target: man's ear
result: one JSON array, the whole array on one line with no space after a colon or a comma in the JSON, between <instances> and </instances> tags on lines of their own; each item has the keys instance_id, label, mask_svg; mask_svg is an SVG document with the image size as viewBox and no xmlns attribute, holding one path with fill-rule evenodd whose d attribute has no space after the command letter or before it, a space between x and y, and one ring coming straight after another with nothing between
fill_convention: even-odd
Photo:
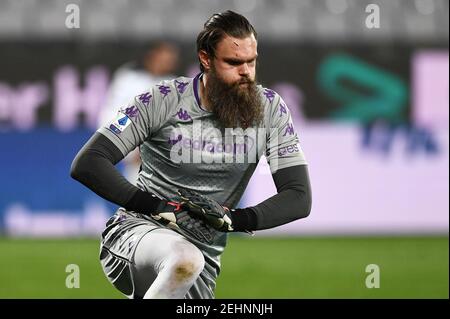
<instances>
[{"instance_id":1,"label":"man's ear","mask_svg":"<svg viewBox=\"0 0 450 319\"><path fill-rule=\"evenodd\" d=\"M205 70L208 72L211 67L211 60L208 54L204 50L200 50L198 54L199 59Z\"/></svg>"}]
</instances>

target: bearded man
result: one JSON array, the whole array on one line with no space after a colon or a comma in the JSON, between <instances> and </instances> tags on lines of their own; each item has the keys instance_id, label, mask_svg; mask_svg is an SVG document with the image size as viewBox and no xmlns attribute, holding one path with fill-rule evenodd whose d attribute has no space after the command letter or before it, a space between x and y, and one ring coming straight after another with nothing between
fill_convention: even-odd
<instances>
[{"instance_id":1,"label":"bearded man","mask_svg":"<svg viewBox=\"0 0 450 319\"><path fill-rule=\"evenodd\" d=\"M106 276L116 288L129 298L213 298L220 267L220 255L223 253L229 232L249 232L276 227L308 216L311 209L311 192L306 161L287 106L277 93L256 83L257 33L246 18L232 11L214 14L207 20L197 39L197 51L201 72L194 78L181 77L159 83L138 95L126 105L119 108L117 117L96 132L78 153L72 164L71 176L105 199L121 206L109 220L102 235L100 250L100 261ZM236 207L262 155L267 158L278 193L255 206L242 208ZM136 187L129 183L114 166L138 145L142 162Z\"/></svg>"}]
</instances>

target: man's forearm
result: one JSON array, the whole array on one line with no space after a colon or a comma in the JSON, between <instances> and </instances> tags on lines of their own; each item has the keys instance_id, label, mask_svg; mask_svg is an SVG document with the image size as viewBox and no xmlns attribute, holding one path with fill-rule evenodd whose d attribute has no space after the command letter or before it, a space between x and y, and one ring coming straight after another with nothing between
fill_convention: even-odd
<instances>
[{"instance_id":1,"label":"man's forearm","mask_svg":"<svg viewBox=\"0 0 450 319\"><path fill-rule=\"evenodd\" d=\"M273 176L274 181L276 185L278 193L270 198L255 206L243 209L235 209L231 213L234 228L239 231L246 230L261 230L271 228L285 224L301 218L307 217L310 213L312 200L308 170L306 165L299 165L286 168L277 171Z\"/></svg>"}]
</instances>

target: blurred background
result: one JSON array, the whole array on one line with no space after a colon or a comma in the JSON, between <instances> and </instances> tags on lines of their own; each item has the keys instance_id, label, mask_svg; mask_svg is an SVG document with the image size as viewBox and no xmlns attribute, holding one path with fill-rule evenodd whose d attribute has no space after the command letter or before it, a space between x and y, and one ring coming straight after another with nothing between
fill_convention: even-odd
<instances>
[{"instance_id":1,"label":"blurred background","mask_svg":"<svg viewBox=\"0 0 450 319\"><path fill-rule=\"evenodd\" d=\"M116 208L69 177L71 160L93 132L130 98L161 79L179 76L195 76L198 72L195 40L204 23L213 13L231 9L246 16L258 31L258 82L282 95L292 113L295 127L309 164L313 195L313 207L310 217L271 230L256 232L255 237L231 235L222 260L223 269L218 281L217 298L448 298L449 151L449 3L445 0L82 0L0 0L0 162L2 181L0 188L0 298L123 298L104 277L98 259L99 238L105 222ZM239 205L243 207L259 203L276 192L266 160L262 158ZM139 162L138 156L132 154L118 166L131 181ZM79 265L80 288L67 288L68 264ZM380 288L367 288L367 265L379 266Z\"/></svg>"}]
</instances>

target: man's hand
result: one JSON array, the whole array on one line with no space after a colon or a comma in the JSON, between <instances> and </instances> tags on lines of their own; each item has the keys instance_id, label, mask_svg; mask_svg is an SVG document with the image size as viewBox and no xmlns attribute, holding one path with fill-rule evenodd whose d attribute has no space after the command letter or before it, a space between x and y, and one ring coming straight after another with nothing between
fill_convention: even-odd
<instances>
[{"instance_id":1,"label":"man's hand","mask_svg":"<svg viewBox=\"0 0 450 319\"><path fill-rule=\"evenodd\" d=\"M214 200L208 197L190 190L181 189L177 191L181 198L180 204L188 209L191 214L198 218L202 220L208 225L212 227L217 230L224 232L229 232L233 231L232 221L228 214L229 210L228 208L222 206Z\"/></svg>"},{"instance_id":2,"label":"man's hand","mask_svg":"<svg viewBox=\"0 0 450 319\"><path fill-rule=\"evenodd\" d=\"M183 207L183 203L174 202L162 200L156 212L152 213L150 216L155 220L173 229L180 229L189 234L191 237L196 239L201 242L208 244L213 244L218 232L210 226L202 219L200 219L190 212L187 207Z\"/></svg>"},{"instance_id":3,"label":"man's hand","mask_svg":"<svg viewBox=\"0 0 450 319\"><path fill-rule=\"evenodd\" d=\"M171 227L179 228L178 224L180 223L178 216L183 210L180 203L169 201L163 200L159 205L156 211L151 213L151 217L160 222Z\"/></svg>"}]
</instances>

